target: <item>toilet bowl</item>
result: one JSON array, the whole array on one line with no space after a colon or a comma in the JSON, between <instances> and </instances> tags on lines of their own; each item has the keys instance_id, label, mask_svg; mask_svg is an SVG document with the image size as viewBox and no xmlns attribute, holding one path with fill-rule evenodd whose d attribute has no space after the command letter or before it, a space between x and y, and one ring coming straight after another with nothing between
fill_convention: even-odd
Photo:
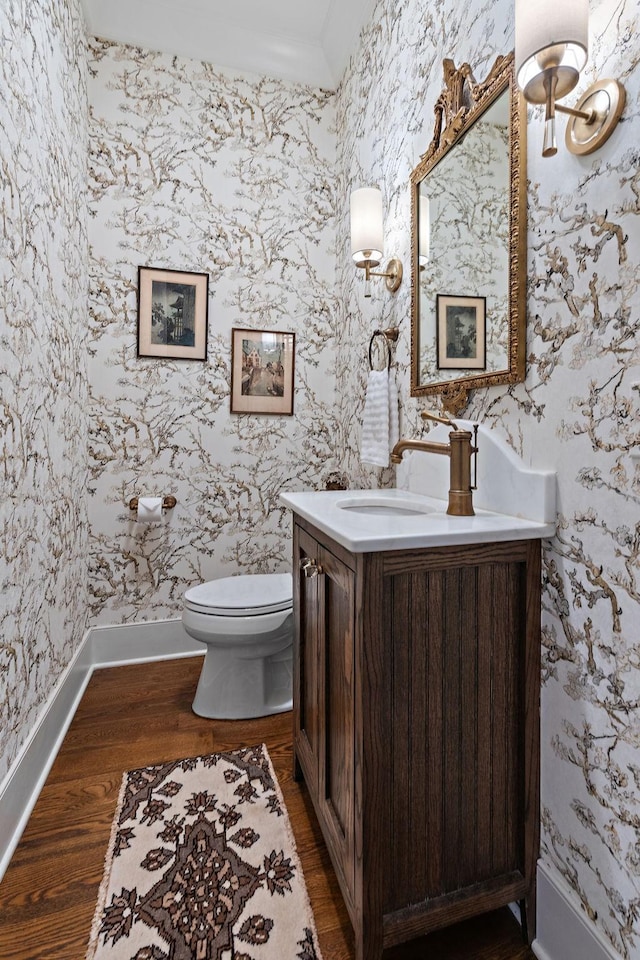
<instances>
[{"instance_id":1,"label":"toilet bowl","mask_svg":"<svg viewBox=\"0 0 640 960\"><path fill-rule=\"evenodd\" d=\"M292 651L293 639L292 574L255 574L224 578L207 582L188 589L184 595L182 622L185 631L193 638L206 644L206 653L192 708L199 716L215 719L245 719L270 715L292 709Z\"/></svg>"}]
</instances>

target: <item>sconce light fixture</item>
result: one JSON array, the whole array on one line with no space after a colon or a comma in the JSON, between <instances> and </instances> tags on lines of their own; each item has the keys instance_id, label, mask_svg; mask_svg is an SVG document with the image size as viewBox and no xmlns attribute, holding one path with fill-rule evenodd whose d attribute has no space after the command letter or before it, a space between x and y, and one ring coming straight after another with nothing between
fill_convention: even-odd
<instances>
[{"instance_id":1,"label":"sconce light fixture","mask_svg":"<svg viewBox=\"0 0 640 960\"><path fill-rule=\"evenodd\" d=\"M387 289L392 292L397 291L401 283L403 271L401 262L397 259L391 259L387 265L386 272L374 272L373 268L379 266L383 255L383 229L382 194L378 188L365 187L352 191L350 201L351 243L351 252L356 266L365 269L365 296L370 296L370 277L385 277Z\"/></svg>"},{"instance_id":2,"label":"sconce light fixture","mask_svg":"<svg viewBox=\"0 0 640 960\"><path fill-rule=\"evenodd\" d=\"M625 90L616 79L600 79L588 88L573 109L556 102L575 88L588 56L588 34L589 0L515 0L515 57L517 80L526 100L532 103L545 105L545 125L542 155L548 157L556 154L555 111L570 114L565 137L566 148L572 153L582 155L594 152L607 140L615 128L625 105Z\"/></svg>"}]
</instances>

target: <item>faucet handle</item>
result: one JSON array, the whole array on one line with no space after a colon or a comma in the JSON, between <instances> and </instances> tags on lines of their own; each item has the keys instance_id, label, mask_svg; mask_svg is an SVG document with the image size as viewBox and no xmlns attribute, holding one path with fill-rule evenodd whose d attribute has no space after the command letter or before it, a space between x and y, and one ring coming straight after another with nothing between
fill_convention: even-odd
<instances>
[{"instance_id":1,"label":"faucet handle","mask_svg":"<svg viewBox=\"0 0 640 960\"><path fill-rule=\"evenodd\" d=\"M449 426L454 430L458 431L461 429L451 418L433 413L425 410L420 413L422 419L435 421Z\"/></svg>"}]
</instances>

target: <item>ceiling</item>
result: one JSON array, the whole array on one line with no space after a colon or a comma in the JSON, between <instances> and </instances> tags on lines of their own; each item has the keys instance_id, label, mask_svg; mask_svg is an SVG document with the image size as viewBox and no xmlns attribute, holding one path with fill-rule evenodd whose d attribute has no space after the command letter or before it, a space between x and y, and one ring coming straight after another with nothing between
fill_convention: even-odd
<instances>
[{"instance_id":1,"label":"ceiling","mask_svg":"<svg viewBox=\"0 0 640 960\"><path fill-rule=\"evenodd\" d=\"M234 0L230 3L219 0L81 0L90 35L205 61L221 66L333 89L338 85L351 53L355 50L361 28L369 19L376 0Z\"/></svg>"}]
</instances>

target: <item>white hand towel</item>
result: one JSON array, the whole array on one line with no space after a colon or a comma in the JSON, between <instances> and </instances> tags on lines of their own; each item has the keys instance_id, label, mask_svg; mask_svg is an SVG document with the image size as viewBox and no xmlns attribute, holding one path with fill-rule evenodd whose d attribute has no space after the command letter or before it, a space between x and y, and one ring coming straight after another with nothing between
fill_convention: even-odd
<instances>
[{"instance_id":1,"label":"white hand towel","mask_svg":"<svg viewBox=\"0 0 640 960\"><path fill-rule=\"evenodd\" d=\"M372 370L369 374L364 409L361 446L361 461L366 464L386 468L389 464L390 441L393 431L398 432L397 394L394 383L395 405L391 398L390 376L387 370L378 371Z\"/></svg>"},{"instance_id":2,"label":"white hand towel","mask_svg":"<svg viewBox=\"0 0 640 960\"><path fill-rule=\"evenodd\" d=\"M399 439L399 403L397 387L393 377L390 372L388 377L389 397L389 451L391 451Z\"/></svg>"}]
</instances>

